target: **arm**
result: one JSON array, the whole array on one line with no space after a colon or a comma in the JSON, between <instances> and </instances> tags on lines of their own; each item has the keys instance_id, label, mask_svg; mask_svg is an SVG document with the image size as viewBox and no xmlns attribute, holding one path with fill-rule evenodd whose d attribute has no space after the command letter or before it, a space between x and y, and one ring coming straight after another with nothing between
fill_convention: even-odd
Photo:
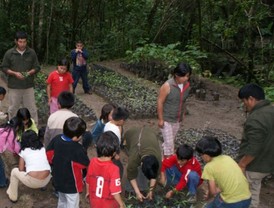
<instances>
[{"instance_id":1,"label":"arm","mask_svg":"<svg viewBox=\"0 0 274 208\"><path fill-rule=\"evenodd\" d=\"M85 197L88 198L89 196L89 185L90 184L86 183L86 193Z\"/></svg>"},{"instance_id":2,"label":"arm","mask_svg":"<svg viewBox=\"0 0 274 208\"><path fill-rule=\"evenodd\" d=\"M159 183L163 186L167 185L166 184L166 175L164 171L162 172L161 170Z\"/></svg>"},{"instance_id":3,"label":"arm","mask_svg":"<svg viewBox=\"0 0 274 208\"><path fill-rule=\"evenodd\" d=\"M220 192L222 191L216 186L215 181L211 180L209 180L208 183L209 195L211 195L215 197L215 195L219 193Z\"/></svg>"},{"instance_id":4,"label":"arm","mask_svg":"<svg viewBox=\"0 0 274 208\"><path fill-rule=\"evenodd\" d=\"M157 106L158 120L158 124L159 128L163 128L164 124L163 113L163 106L166 98L169 93L170 89L169 85L166 81L166 83L164 83L160 89L159 94L157 101Z\"/></svg>"},{"instance_id":5,"label":"arm","mask_svg":"<svg viewBox=\"0 0 274 208\"><path fill-rule=\"evenodd\" d=\"M156 179L150 179L150 184L149 191L146 197L147 199L152 200L153 198L153 192L156 186Z\"/></svg>"},{"instance_id":6,"label":"arm","mask_svg":"<svg viewBox=\"0 0 274 208\"><path fill-rule=\"evenodd\" d=\"M240 159L240 160L238 164L242 170L244 173L245 171L245 170L248 164L249 164L256 158L250 155L246 155L244 156Z\"/></svg>"},{"instance_id":7,"label":"arm","mask_svg":"<svg viewBox=\"0 0 274 208\"><path fill-rule=\"evenodd\" d=\"M73 93L73 85L71 84L69 84L69 92Z\"/></svg>"},{"instance_id":8,"label":"arm","mask_svg":"<svg viewBox=\"0 0 274 208\"><path fill-rule=\"evenodd\" d=\"M46 93L47 91L48 101L49 106L51 102L51 84L47 84Z\"/></svg>"},{"instance_id":9,"label":"arm","mask_svg":"<svg viewBox=\"0 0 274 208\"><path fill-rule=\"evenodd\" d=\"M122 199L120 194L115 194L113 195L114 199L118 202L120 208L125 208L126 207Z\"/></svg>"},{"instance_id":10,"label":"arm","mask_svg":"<svg viewBox=\"0 0 274 208\"><path fill-rule=\"evenodd\" d=\"M19 170L20 171L25 171L25 162L23 158L21 156L19 159L19 168L18 166Z\"/></svg>"},{"instance_id":11,"label":"arm","mask_svg":"<svg viewBox=\"0 0 274 208\"><path fill-rule=\"evenodd\" d=\"M136 194L137 199L142 202L143 202L143 198L144 200L145 198L140 191L137 183L136 179L132 179L131 181L130 179L130 182Z\"/></svg>"}]
</instances>

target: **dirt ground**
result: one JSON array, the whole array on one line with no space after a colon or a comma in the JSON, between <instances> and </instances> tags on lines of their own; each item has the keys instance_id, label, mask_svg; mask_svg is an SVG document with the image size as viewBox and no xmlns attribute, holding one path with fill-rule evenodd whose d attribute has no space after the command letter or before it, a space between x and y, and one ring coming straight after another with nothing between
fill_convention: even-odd
<instances>
[{"instance_id":1,"label":"dirt ground","mask_svg":"<svg viewBox=\"0 0 274 208\"><path fill-rule=\"evenodd\" d=\"M181 128L185 129L194 128L204 129L208 128L213 129L219 129L232 135L239 139L241 138L243 124L245 120L246 116L241 107L241 104L238 99L237 96L238 89L227 85L216 84L209 80L202 78L200 78L206 87L207 96L205 101L197 100L193 94L188 100L188 112L189 112L184 121ZM45 207L56 207L57 203L57 199L53 194L53 190L50 183L45 190L46 191L29 189L20 184L19 191L19 199L16 204L12 204L8 199L5 193L7 188L0 189L0 208L21 207L32 207L36 208ZM84 94L80 84L76 91L76 95L89 107L93 109L99 118L101 107L107 102L103 99L95 94L90 95ZM260 208L269 208L274 207L274 182L273 179L268 183L262 185L261 198L261 203ZM143 80L128 72L120 68L118 61L113 61L111 62L101 62L100 64L113 69L126 76L134 77L147 86L157 89L160 87L159 86L146 80ZM158 130L157 125L157 119L141 119L135 120L129 119L124 126L125 130L133 126L149 125ZM6 172L9 174L12 167L16 166L16 159L14 159L12 155L5 153L3 156L6 163ZM81 196L80 207L85 208L90 206L84 198L84 192ZM212 92L218 92L220 96L218 101L213 101ZM2 102L3 110L7 110L8 105L7 99ZM127 157L123 154L122 162L126 165ZM90 157L94 156L94 149L90 149L89 154ZM93 121L88 122L88 127L91 128ZM0 84L2 86L7 86L1 79Z\"/></svg>"}]
</instances>

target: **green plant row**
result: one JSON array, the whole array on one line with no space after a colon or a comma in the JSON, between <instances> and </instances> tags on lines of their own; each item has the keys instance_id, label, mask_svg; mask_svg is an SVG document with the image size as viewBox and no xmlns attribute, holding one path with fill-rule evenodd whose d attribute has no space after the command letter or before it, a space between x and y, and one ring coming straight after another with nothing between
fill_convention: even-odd
<instances>
[{"instance_id":1,"label":"green plant row","mask_svg":"<svg viewBox=\"0 0 274 208\"><path fill-rule=\"evenodd\" d=\"M146 87L134 80L126 77L110 70L106 68L97 66L91 74L90 72L89 78L91 82L94 86L94 91L98 94L102 96L107 100L112 103L117 105L126 107L130 112L131 118L142 118L147 117L147 118L156 116L156 108L157 94L156 90Z\"/></svg>"}]
</instances>

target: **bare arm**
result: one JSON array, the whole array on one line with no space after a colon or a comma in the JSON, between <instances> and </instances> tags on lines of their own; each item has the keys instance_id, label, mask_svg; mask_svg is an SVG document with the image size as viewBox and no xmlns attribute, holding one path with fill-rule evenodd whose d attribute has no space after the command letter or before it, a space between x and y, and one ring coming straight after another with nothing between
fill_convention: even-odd
<instances>
[{"instance_id":1,"label":"bare arm","mask_svg":"<svg viewBox=\"0 0 274 208\"><path fill-rule=\"evenodd\" d=\"M10 69L9 68L6 72L7 74L11 76L14 76L18 79L23 80L25 78L21 72L17 72Z\"/></svg>"},{"instance_id":2,"label":"bare arm","mask_svg":"<svg viewBox=\"0 0 274 208\"><path fill-rule=\"evenodd\" d=\"M73 85L71 84L69 84L69 92L73 93Z\"/></svg>"},{"instance_id":3,"label":"bare arm","mask_svg":"<svg viewBox=\"0 0 274 208\"><path fill-rule=\"evenodd\" d=\"M87 199L89 196L89 185L90 184L86 183L86 195L85 195Z\"/></svg>"},{"instance_id":4,"label":"bare arm","mask_svg":"<svg viewBox=\"0 0 274 208\"><path fill-rule=\"evenodd\" d=\"M157 106L158 120L158 124L159 128L163 128L164 123L163 114L163 106L166 98L170 91L170 87L168 83L167 82L163 84L160 89L159 94L157 101Z\"/></svg>"},{"instance_id":5,"label":"bare arm","mask_svg":"<svg viewBox=\"0 0 274 208\"><path fill-rule=\"evenodd\" d=\"M238 164L244 173L245 171L245 170L248 164L249 164L256 158L250 155L246 155L242 157Z\"/></svg>"},{"instance_id":6,"label":"bare arm","mask_svg":"<svg viewBox=\"0 0 274 208\"><path fill-rule=\"evenodd\" d=\"M121 208L125 208L126 207L122 199L120 194L117 194L113 195L115 200L117 201L120 207Z\"/></svg>"},{"instance_id":7,"label":"bare arm","mask_svg":"<svg viewBox=\"0 0 274 208\"><path fill-rule=\"evenodd\" d=\"M23 158L21 156L19 159L19 168L18 166L19 170L20 171L25 171L25 162Z\"/></svg>"},{"instance_id":8,"label":"bare arm","mask_svg":"<svg viewBox=\"0 0 274 208\"><path fill-rule=\"evenodd\" d=\"M130 179L130 182L135 192L137 199L142 202L145 198L140 191L138 186L137 183L136 179L132 179L131 181Z\"/></svg>"},{"instance_id":9,"label":"bare arm","mask_svg":"<svg viewBox=\"0 0 274 208\"><path fill-rule=\"evenodd\" d=\"M220 192L220 189L216 186L215 181L210 180L209 182L208 180L209 194L210 195L214 196Z\"/></svg>"},{"instance_id":10,"label":"bare arm","mask_svg":"<svg viewBox=\"0 0 274 208\"><path fill-rule=\"evenodd\" d=\"M150 179L150 184L149 191L146 197L147 199L152 200L153 198L153 192L156 187L156 179Z\"/></svg>"},{"instance_id":11,"label":"bare arm","mask_svg":"<svg viewBox=\"0 0 274 208\"><path fill-rule=\"evenodd\" d=\"M47 91L48 100L48 104L50 104L51 100L51 84L47 84L46 93Z\"/></svg>"}]
</instances>

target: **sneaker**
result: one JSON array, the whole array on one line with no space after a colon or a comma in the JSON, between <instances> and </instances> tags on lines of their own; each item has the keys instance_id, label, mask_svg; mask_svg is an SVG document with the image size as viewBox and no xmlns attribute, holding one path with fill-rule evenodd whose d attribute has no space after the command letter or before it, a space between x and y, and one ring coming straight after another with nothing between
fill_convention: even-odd
<instances>
[{"instance_id":1,"label":"sneaker","mask_svg":"<svg viewBox=\"0 0 274 208\"><path fill-rule=\"evenodd\" d=\"M189 195L188 199L187 200L188 203L196 203L197 202L197 198L196 194L194 195Z\"/></svg>"}]
</instances>

